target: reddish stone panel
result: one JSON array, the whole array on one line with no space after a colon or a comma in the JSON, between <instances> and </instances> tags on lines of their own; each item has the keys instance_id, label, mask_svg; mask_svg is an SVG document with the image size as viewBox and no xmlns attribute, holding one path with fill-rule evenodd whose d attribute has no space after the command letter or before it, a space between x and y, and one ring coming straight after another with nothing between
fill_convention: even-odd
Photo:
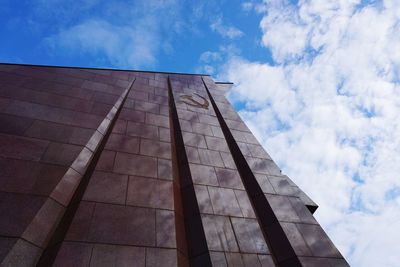
<instances>
[{"instance_id":1,"label":"reddish stone panel","mask_svg":"<svg viewBox=\"0 0 400 267\"><path fill-rule=\"evenodd\" d=\"M225 152L230 152L225 140L220 138L205 136L205 138L207 145L208 149L213 150L215 150Z\"/></svg>"},{"instance_id":2,"label":"reddish stone panel","mask_svg":"<svg viewBox=\"0 0 400 267\"><path fill-rule=\"evenodd\" d=\"M178 116L180 120L185 120L191 122L195 122L199 123L201 121L199 121L197 113L190 111L179 109L176 111L178 112Z\"/></svg>"},{"instance_id":3,"label":"reddish stone panel","mask_svg":"<svg viewBox=\"0 0 400 267\"><path fill-rule=\"evenodd\" d=\"M128 181L128 175L121 175L110 173L96 171L93 174L83 197L84 200L101 202L119 204L125 204L126 200L126 193Z\"/></svg>"},{"instance_id":4,"label":"reddish stone panel","mask_svg":"<svg viewBox=\"0 0 400 267\"><path fill-rule=\"evenodd\" d=\"M103 150L101 153L101 154L96 166L96 170L108 171L112 171L113 169L116 152L107 150Z\"/></svg>"},{"instance_id":5,"label":"reddish stone panel","mask_svg":"<svg viewBox=\"0 0 400 267\"><path fill-rule=\"evenodd\" d=\"M50 143L50 144L46 152L43 157L43 161L46 162L63 165L64 166L70 166L75 159L76 159L80 152L81 152L82 148L81 146L72 145L59 143Z\"/></svg>"},{"instance_id":6,"label":"reddish stone panel","mask_svg":"<svg viewBox=\"0 0 400 267\"><path fill-rule=\"evenodd\" d=\"M218 186L218 181L215 172L214 168L209 166L193 164L189 164L192 175L193 183L198 184L211 185Z\"/></svg>"},{"instance_id":7,"label":"reddish stone panel","mask_svg":"<svg viewBox=\"0 0 400 267\"><path fill-rule=\"evenodd\" d=\"M229 169L221 168L215 168L216 173L218 180L220 186L223 187L235 189L244 189L240 176L238 172L239 171Z\"/></svg>"},{"instance_id":8,"label":"reddish stone panel","mask_svg":"<svg viewBox=\"0 0 400 267\"><path fill-rule=\"evenodd\" d=\"M122 152L132 153L136 154L139 153L139 139L134 137L130 137L125 135L113 134L111 134L108 139L105 148L111 150Z\"/></svg>"},{"instance_id":9,"label":"reddish stone panel","mask_svg":"<svg viewBox=\"0 0 400 267\"><path fill-rule=\"evenodd\" d=\"M172 179L172 162L169 160L162 159L158 159L158 175L157 177L161 179L173 180Z\"/></svg>"},{"instance_id":10,"label":"reddish stone panel","mask_svg":"<svg viewBox=\"0 0 400 267\"><path fill-rule=\"evenodd\" d=\"M118 119L115 123L113 129L112 128L112 133L125 134L126 132L127 126L127 122L126 120Z\"/></svg>"},{"instance_id":11,"label":"reddish stone panel","mask_svg":"<svg viewBox=\"0 0 400 267\"><path fill-rule=\"evenodd\" d=\"M35 120L33 123L25 133L26 136L49 140L59 142L64 142L69 139L72 134L74 128L69 126L48 122Z\"/></svg>"},{"instance_id":12,"label":"reddish stone panel","mask_svg":"<svg viewBox=\"0 0 400 267\"><path fill-rule=\"evenodd\" d=\"M311 252L306 243L304 239L298 229L294 223L287 223L281 222L281 225L285 233L289 240L289 241L296 253L296 255L303 256L311 256Z\"/></svg>"},{"instance_id":13,"label":"reddish stone panel","mask_svg":"<svg viewBox=\"0 0 400 267\"><path fill-rule=\"evenodd\" d=\"M15 116L3 114L0 114L0 126L1 124L0 132L8 134L22 135L28 128L32 125L33 121L32 119Z\"/></svg>"},{"instance_id":14,"label":"reddish stone panel","mask_svg":"<svg viewBox=\"0 0 400 267\"><path fill-rule=\"evenodd\" d=\"M159 135L159 140L162 141L170 142L171 140L170 129L161 127L158 127ZM154 139L153 137L152 139Z\"/></svg>"},{"instance_id":15,"label":"reddish stone panel","mask_svg":"<svg viewBox=\"0 0 400 267\"><path fill-rule=\"evenodd\" d=\"M175 222L175 218L174 211L160 210L156 210L156 247L176 248Z\"/></svg>"},{"instance_id":16,"label":"reddish stone panel","mask_svg":"<svg viewBox=\"0 0 400 267\"><path fill-rule=\"evenodd\" d=\"M118 100L119 96L119 95L110 94L106 93L99 92L95 92L94 97L93 95L93 100L97 102L111 105L115 105L113 104Z\"/></svg>"},{"instance_id":17,"label":"reddish stone panel","mask_svg":"<svg viewBox=\"0 0 400 267\"><path fill-rule=\"evenodd\" d=\"M249 218L256 218L253 208L246 192L247 191L238 190L234 190L235 194L239 204L241 210L244 217Z\"/></svg>"},{"instance_id":18,"label":"reddish stone panel","mask_svg":"<svg viewBox=\"0 0 400 267\"><path fill-rule=\"evenodd\" d=\"M136 123L128 121L127 131L127 135L135 136L140 137L151 139L158 139L158 127L153 125L149 125L141 123ZM168 140L165 141L169 141L169 138Z\"/></svg>"},{"instance_id":19,"label":"reddish stone panel","mask_svg":"<svg viewBox=\"0 0 400 267\"><path fill-rule=\"evenodd\" d=\"M273 194L275 194L275 191L272 186L267 176L268 175L258 174L254 174L261 188L264 193Z\"/></svg>"},{"instance_id":20,"label":"reddish stone panel","mask_svg":"<svg viewBox=\"0 0 400 267\"><path fill-rule=\"evenodd\" d=\"M241 218L232 218L232 223L238 242L241 251L247 253L253 253L268 254L269 252L267 245L265 242L264 238L257 220L253 219Z\"/></svg>"},{"instance_id":21,"label":"reddish stone panel","mask_svg":"<svg viewBox=\"0 0 400 267\"><path fill-rule=\"evenodd\" d=\"M169 117L161 115L154 114L150 113L146 113L146 123L152 125L160 126L162 127L169 128Z\"/></svg>"},{"instance_id":22,"label":"reddish stone panel","mask_svg":"<svg viewBox=\"0 0 400 267\"><path fill-rule=\"evenodd\" d=\"M198 204L199 206L200 212L203 213L214 214L209 193L207 189L207 186L199 185L195 185L194 187Z\"/></svg>"},{"instance_id":23,"label":"reddish stone panel","mask_svg":"<svg viewBox=\"0 0 400 267\"><path fill-rule=\"evenodd\" d=\"M242 217L242 213L240 208L233 190L231 189L222 188L214 187L209 186L208 189L213 209L215 214L221 215L234 216Z\"/></svg>"},{"instance_id":24,"label":"reddish stone panel","mask_svg":"<svg viewBox=\"0 0 400 267\"><path fill-rule=\"evenodd\" d=\"M145 156L137 155L122 153L118 152L115 159L114 167L114 171L117 173L125 174L142 176L151 177L157 177L157 160L154 158Z\"/></svg>"},{"instance_id":25,"label":"reddish stone panel","mask_svg":"<svg viewBox=\"0 0 400 267\"><path fill-rule=\"evenodd\" d=\"M101 244L95 244L92 253L90 261L90 267L106 267L110 266L127 267L145 267L145 248L140 247L126 246L111 245Z\"/></svg>"},{"instance_id":26,"label":"reddish stone panel","mask_svg":"<svg viewBox=\"0 0 400 267\"><path fill-rule=\"evenodd\" d=\"M48 196L63 175L66 171L67 167L28 161L0 158L0 187L2 191L33 194Z\"/></svg>"},{"instance_id":27,"label":"reddish stone panel","mask_svg":"<svg viewBox=\"0 0 400 267\"><path fill-rule=\"evenodd\" d=\"M160 109L160 105L158 104L147 102L141 101L137 101L136 100L134 109L137 110L152 113L159 114Z\"/></svg>"},{"instance_id":28,"label":"reddish stone panel","mask_svg":"<svg viewBox=\"0 0 400 267\"><path fill-rule=\"evenodd\" d=\"M101 123L102 117L95 115L73 111L52 107L26 102L19 101L15 100L4 110L5 113L36 119L54 122L69 125L91 128L95 129Z\"/></svg>"},{"instance_id":29,"label":"reddish stone panel","mask_svg":"<svg viewBox=\"0 0 400 267\"><path fill-rule=\"evenodd\" d=\"M201 164L199 155L198 150L197 148L193 147L186 146L185 148L189 164L190 163L196 163Z\"/></svg>"},{"instance_id":30,"label":"reddish stone panel","mask_svg":"<svg viewBox=\"0 0 400 267\"><path fill-rule=\"evenodd\" d=\"M94 242L114 244L134 245L143 246L155 246L155 211L152 209L106 204L96 203L95 209L92 220L88 240Z\"/></svg>"},{"instance_id":31,"label":"reddish stone panel","mask_svg":"<svg viewBox=\"0 0 400 267\"><path fill-rule=\"evenodd\" d=\"M204 149L198 149L198 151L200 159L201 164L214 166L217 167L224 167L224 166L220 153L217 151L208 150Z\"/></svg>"},{"instance_id":32,"label":"reddish stone panel","mask_svg":"<svg viewBox=\"0 0 400 267\"><path fill-rule=\"evenodd\" d=\"M141 139L140 144L140 154L150 156L162 158L171 159L171 145L170 143L154 141L154 140Z\"/></svg>"},{"instance_id":33,"label":"reddish stone panel","mask_svg":"<svg viewBox=\"0 0 400 267\"><path fill-rule=\"evenodd\" d=\"M274 195L266 194L267 199L279 221L299 222L300 220L288 197L280 195Z\"/></svg>"},{"instance_id":34,"label":"reddish stone panel","mask_svg":"<svg viewBox=\"0 0 400 267\"><path fill-rule=\"evenodd\" d=\"M213 136L213 133L211 129L211 126L203 123L200 123L192 122L191 125L194 133L202 134L206 135Z\"/></svg>"},{"instance_id":35,"label":"reddish stone panel","mask_svg":"<svg viewBox=\"0 0 400 267\"><path fill-rule=\"evenodd\" d=\"M188 132L182 132L183 139L186 146L191 146L201 148L207 148L207 146L203 135L196 134Z\"/></svg>"},{"instance_id":36,"label":"reddish stone panel","mask_svg":"<svg viewBox=\"0 0 400 267\"><path fill-rule=\"evenodd\" d=\"M208 247L210 250L219 251L235 252L239 252L239 248L235 237L229 217L212 215L201 215L202 220L207 240Z\"/></svg>"},{"instance_id":37,"label":"reddish stone panel","mask_svg":"<svg viewBox=\"0 0 400 267\"><path fill-rule=\"evenodd\" d=\"M268 179L272 186L273 186L274 190L277 194L286 195L295 195L295 193L293 189L290 185L285 177L281 176L268 176Z\"/></svg>"},{"instance_id":38,"label":"reddish stone panel","mask_svg":"<svg viewBox=\"0 0 400 267\"><path fill-rule=\"evenodd\" d=\"M66 235L65 240L76 241L87 241L88 239L89 232L91 225L91 221L93 216L94 208L96 204L93 202L81 201L70 226Z\"/></svg>"},{"instance_id":39,"label":"reddish stone panel","mask_svg":"<svg viewBox=\"0 0 400 267\"><path fill-rule=\"evenodd\" d=\"M118 118L120 119L127 120L131 122L135 122L144 123L145 119L145 113L141 111L137 111L129 109L123 108L122 107L121 113L120 113Z\"/></svg>"},{"instance_id":40,"label":"reddish stone panel","mask_svg":"<svg viewBox=\"0 0 400 267\"><path fill-rule=\"evenodd\" d=\"M202 123L209 124L215 126L219 126L219 124L218 119L214 116L207 115L203 114L198 114L199 121Z\"/></svg>"},{"instance_id":41,"label":"reddish stone panel","mask_svg":"<svg viewBox=\"0 0 400 267\"><path fill-rule=\"evenodd\" d=\"M59 251L56 259L53 266L59 267L82 266L89 266L90 259L92 251L93 244L82 243L70 242L63 242Z\"/></svg>"},{"instance_id":42,"label":"reddish stone panel","mask_svg":"<svg viewBox=\"0 0 400 267\"><path fill-rule=\"evenodd\" d=\"M297 228L304 238L313 255L319 257L325 257L342 258L341 254L336 248L323 230L320 225L302 224L296 224Z\"/></svg>"},{"instance_id":43,"label":"reddish stone panel","mask_svg":"<svg viewBox=\"0 0 400 267\"><path fill-rule=\"evenodd\" d=\"M221 138L224 138L224 135L220 127L215 126L211 126L213 136Z\"/></svg>"},{"instance_id":44,"label":"reddish stone panel","mask_svg":"<svg viewBox=\"0 0 400 267\"><path fill-rule=\"evenodd\" d=\"M156 267L160 266L169 267L173 267L177 266L177 254L176 250L172 249L152 248L146 248L146 267Z\"/></svg>"},{"instance_id":45,"label":"reddish stone panel","mask_svg":"<svg viewBox=\"0 0 400 267\"><path fill-rule=\"evenodd\" d=\"M222 152L220 153L224 163L225 168L232 169L236 169L236 166L234 161L230 153Z\"/></svg>"},{"instance_id":46,"label":"reddish stone panel","mask_svg":"<svg viewBox=\"0 0 400 267\"><path fill-rule=\"evenodd\" d=\"M173 190L171 181L166 181L141 177L134 176L130 176L129 181L127 197L127 204L129 205L146 207L168 209L173 210Z\"/></svg>"},{"instance_id":47,"label":"reddish stone panel","mask_svg":"<svg viewBox=\"0 0 400 267\"><path fill-rule=\"evenodd\" d=\"M44 141L36 139L26 138L16 136L12 135L0 134L0 156L11 158L19 159L32 160L36 161L40 160L46 149L49 143L48 141Z\"/></svg>"},{"instance_id":48,"label":"reddish stone panel","mask_svg":"<svg viewBox=\"0 0 400 267\"><path fill-rule=\"evenodd\" d=\"M113 106L114 105L101 103L97 102L94 102L90 111L90 113L101 116L105 116Z\"/></svg>"},{"instance_id":49,"label":"reddish stone panel","mask_svg":"<svg viewBox=\"0 0 400 267\"><path fill-rule=\"evenodd\" d=\"M24 194L8 193L0 192L0 212L1 216L0 225L0 235L4 236L19 237L31 221L44 202L46 198L37 196Z\"/></svg>"}]
</instances>

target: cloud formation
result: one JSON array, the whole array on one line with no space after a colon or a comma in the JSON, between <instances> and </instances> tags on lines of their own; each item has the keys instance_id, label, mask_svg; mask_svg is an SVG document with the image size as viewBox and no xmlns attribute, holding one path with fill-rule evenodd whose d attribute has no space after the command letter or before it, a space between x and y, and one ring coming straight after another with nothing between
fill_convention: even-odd
<instances>
[{"instance_id":1,"label":"cloud formation","mask_svg":"<svg viewBox=\"0 0 400 267\"><path fill-rule=\"evenodd\" d=\"M81 6L73 5L74 12L82 12L79 22L69 20L69 23L58 21L60 27L56 33L45 39L46 44L55 51L61 48L68 53L88 53L96 56L96 64L117 66L121 68L134 68L153 67L157 62L157 56L160 50L171 50L170 42L174 35L180 31L179 3L175 0L163 1L154 0L148 1L128 1L124 2L112 1L102 4L95 0L86 0ZM69 18L73 17L68 8L62 6L58 9L59 16ZM42 3L36 7L36 13L41 14L49 12L50 6ZM102 16L96 16L92 14L99 14ZM174 20L169 19L174 15Z\"/></svg>"},{"instance_id":2,"label":"cloud formation","mask_svg":"<svg viewBox=\"0 0 400 267\"><path fill-rule=\"evenodd\" d=\"M242 106L241 115L285 172L320 205L316 217L353 266L398 266L399 259L397 242L400 238L400 92L400 4L395 1L319 1L315 0L301 1L295 6L288 1L270 0L263 3L264 7L257 6L258 11L266 10L260 25L263 32L261 44L271 51L273 64L251 62L239 57L233 57L223 68L219 78L234 82L235 86L229 98L238 106Z\"/></svg>"},{"instance_id":3,"label":"cloud formation","mask_svg":"<svg viewBox=\"0 0 400 267\"><path fill-rule=\"evenodd\" d=\"M222 18L223 17L219 17L213 21L210 26L212 30L218 33L219 34L223 37L231 39L236 39L241 37L245 34L242 31L237 28L233 26L229 26L224 24Z\"/></svg>"}]
</instances>

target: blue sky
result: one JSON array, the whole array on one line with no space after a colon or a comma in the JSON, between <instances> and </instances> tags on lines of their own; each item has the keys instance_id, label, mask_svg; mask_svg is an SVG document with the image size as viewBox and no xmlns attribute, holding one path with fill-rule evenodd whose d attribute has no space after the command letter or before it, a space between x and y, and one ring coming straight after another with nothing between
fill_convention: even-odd
<instances>
[{"instance_id":1,"label":"blue sky","mask_svg":"<svg viewBox=\"0 0 400 267\"><path fill-rule=\"evenodd\" d=\"M185 72L199 72L201 54L207 51L217 51L222 47L232 46L236 53L240 53L250 60L268 60L267 53L260 45L261 30L258 26L262 14L244 11L240 1L187 1L183 2L173 1L96 1L92 0L76 1L21 1L3 0L0 6L0 32L2 37L0 59L4 62L19 62L37 64L120 68L136 68L146 70ZM120 60L117 55L106 54L107 46L98 30L103 27L103 35L114 33L119 39L118 46L131 46L122 51L124 57L132 50L148 45L146 52L151 52L152 59L137 57L130 60ZM94 40L86 45L83 35L89 35L95 32ZM68 33L76 35L74 40L67 41Z\"/></svg>"},{"instance_id":2,"label":"blue sky","mask_svg":"<svg viewBox=\"0 0 400 267\"><path fill-rule=\"evenodd\" d=\"M0 5L0 62L119 68L179 72L209 73L217 79L236 83L228 96L244 120L283 171L320 205L315 215L334 242L353 266L398 266L400 261L398 241L400 237L400 33L400 2L391 0L306 0L194 1L164 0L113 1L87 0L76 1L44 0L19 1L1 0Z\"/></svg>"}]
</instances>

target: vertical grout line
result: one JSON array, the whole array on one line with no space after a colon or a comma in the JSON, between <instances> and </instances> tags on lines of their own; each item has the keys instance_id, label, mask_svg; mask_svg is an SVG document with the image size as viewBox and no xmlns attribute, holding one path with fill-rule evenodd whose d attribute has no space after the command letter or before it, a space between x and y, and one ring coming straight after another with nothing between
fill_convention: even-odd
<instances>
[{"instance_id":1,"label":"vertical grout line","mask_svg":"<svg viewBox=\"0 0 400 267\"><path fill-rule=\"evenodd\" d=\"M183 248L188 256L189 266L212 266L210 254L208 247L203 225L192 178L184 143L173 93L170 79L168 76L168 91L170 118L171 125L170 129L171 133L172 156L173 174L173 179L179 190L173 193L180 195L181 203L177 203L174 205L181 205L183 216L182 220L184 235L186 243L186 248Z\"/></svg>"},{"instance_id":2,"label":"vertical grout line","mask_svg":"<svg viewBox=\"0 0 400 267\"><path fill-rule=\"evenodd\" d=\"M254 210L261 229L274 261L277 266L288 266L287 264L294 267L302 265L275 214L264 194L254 175L240 149L213 98L203 78L202 79L203 83L215 112L232 156L236 165L247 194Z\"/></svg>"}]
</instances>

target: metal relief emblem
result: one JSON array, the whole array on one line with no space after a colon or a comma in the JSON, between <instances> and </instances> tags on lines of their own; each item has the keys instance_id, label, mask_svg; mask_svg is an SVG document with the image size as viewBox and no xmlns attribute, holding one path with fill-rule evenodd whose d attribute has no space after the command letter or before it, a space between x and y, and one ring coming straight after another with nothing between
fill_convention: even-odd
<instances>
[{"instance_id":1,"label":"metal relief emblem","mask_svg":"<svg viewBox=\"0 0 400 267\"><path fill-rule=\"evenodd\" d=\"M208 109L209 105L209 103L207 99L199 94L195 93L191 94L193 95L180 95L180 97L179 101L188 105L195 107L206 109Z\"/></svg>"}]
</instances>

